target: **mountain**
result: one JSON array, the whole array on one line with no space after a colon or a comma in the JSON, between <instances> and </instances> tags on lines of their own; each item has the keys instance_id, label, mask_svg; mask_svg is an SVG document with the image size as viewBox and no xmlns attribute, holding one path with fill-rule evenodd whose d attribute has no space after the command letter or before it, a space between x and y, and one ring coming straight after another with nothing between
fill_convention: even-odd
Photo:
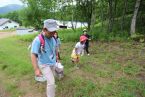
<instances>
[{"instance_id":1,"label":"mountain","mask_svg":"<svg viewBox=\"0 0 145 97\"><path fill-rule=\"evenodd\" d=\"M0 7L0 14L3 14L8 13L14 11L19 10L23 8L23 6L15 4L10 4L3 7Z\"/></svg>"}]
</instances>

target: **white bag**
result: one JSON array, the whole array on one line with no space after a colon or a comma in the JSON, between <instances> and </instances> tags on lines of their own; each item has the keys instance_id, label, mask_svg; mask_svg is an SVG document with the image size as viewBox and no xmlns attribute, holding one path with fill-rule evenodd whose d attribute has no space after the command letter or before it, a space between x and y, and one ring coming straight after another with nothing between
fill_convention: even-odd
<instances>
[{"instance_id":1,"label":"white bag","mask_svg":"<svg viewBox=\"0 0 145 97\"><path fill-rule=\"evenodd\" d=\"M58 78L59 79L63 78L64 75L63 70L64 72L64 67L61 63L57 62L55 65L55 69L56 75Z\"/></svg>"}]
</instances>

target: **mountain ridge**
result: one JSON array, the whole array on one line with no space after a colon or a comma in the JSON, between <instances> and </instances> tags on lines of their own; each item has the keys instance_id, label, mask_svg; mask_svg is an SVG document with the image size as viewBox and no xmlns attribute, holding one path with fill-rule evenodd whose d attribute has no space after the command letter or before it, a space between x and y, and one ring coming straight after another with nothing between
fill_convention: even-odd
<instances>
[{"instance_id":1,"label":"mountain ridge","mask_svg":"<svg viewBox=\"0 0 145 97\"><path fill-rule=\"evenodd\" d=\"M15 11L22 9L24 7L22 5L14 4L8 4L8 5L1 7L0 8L0 14L4 14Z\"/></svg>"}]
</instances>

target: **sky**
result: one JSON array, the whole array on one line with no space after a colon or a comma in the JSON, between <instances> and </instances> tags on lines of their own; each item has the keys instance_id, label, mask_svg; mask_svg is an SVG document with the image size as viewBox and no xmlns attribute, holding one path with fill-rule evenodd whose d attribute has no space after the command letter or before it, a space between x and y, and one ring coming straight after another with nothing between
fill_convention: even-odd
<instances>
[{"instance_id":1,"label":"sky","mask_svg":"<svg viewBox=\"0 0 145 97\"><path fill-rule=\"evenodd\" d=\"M16 4L23 5L23 3L19 0L0 0L0 7L2 7L9 4Z\"/></svg>"}]
</instances>

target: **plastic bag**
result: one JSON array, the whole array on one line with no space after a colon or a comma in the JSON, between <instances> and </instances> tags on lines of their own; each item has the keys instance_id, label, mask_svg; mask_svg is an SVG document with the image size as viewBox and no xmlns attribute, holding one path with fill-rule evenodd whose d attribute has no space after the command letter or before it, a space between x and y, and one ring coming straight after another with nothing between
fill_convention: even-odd
<instances>
[{"instance_id":1,"label":"plastic bag","mask_svg":"<svg viewBox=\"0 0 145 97\"><path fill-rule=\"evenodd\" d=\"M57 62L55 65L55 71L56 75L58 78L59 79L63 78L64 76L64 67L61 63Z\"/></svg>"}]
</instances>

